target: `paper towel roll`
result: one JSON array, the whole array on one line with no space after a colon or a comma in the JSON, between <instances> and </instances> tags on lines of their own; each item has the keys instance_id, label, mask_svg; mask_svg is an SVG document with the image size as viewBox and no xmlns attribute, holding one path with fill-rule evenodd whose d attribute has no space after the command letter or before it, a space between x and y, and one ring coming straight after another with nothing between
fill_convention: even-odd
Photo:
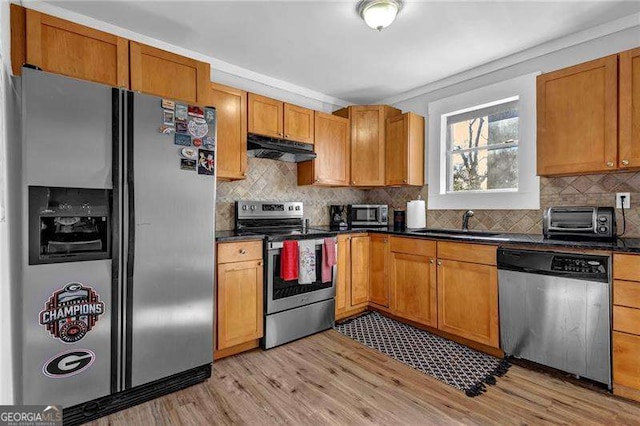
<instances>
[{"instance_id":1,"label":"paper towel roll","mask_svg":"<svg viewBox=\"0 0 640 426\"><path fill-rule=\"evenodd\" d=\"M419 199L407 202L407 228L426 228L426 205L424 200Z\"/></svg>"}]
</instances>

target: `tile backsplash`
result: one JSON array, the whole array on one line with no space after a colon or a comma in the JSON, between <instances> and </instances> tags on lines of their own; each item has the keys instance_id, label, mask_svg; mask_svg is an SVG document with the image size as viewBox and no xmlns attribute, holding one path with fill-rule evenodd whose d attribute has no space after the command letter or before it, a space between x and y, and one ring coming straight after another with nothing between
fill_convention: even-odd
<instances>
[{"instance_id":1,"label":"tile backsplash","mask_svg":"<svg viewBox=\"0 0 640 426\"><path fill-rule=\"evenodd\" d=\"M420 195L427 201L428 187L381 188L370 190L363 190L351 188L325 188L309 186L297 186L297 168L295 164L265 159L249 158L247 180L232 182L218 182L216 212L216 230L234 229L234 201L244 199L266 201L304 201L305 217L309 219L312 225L328 225L328 206L332 204L373 203L388 204L391 208L406 208L406 202ZM631 192L631 209L626 211L627 226L625 237L640 237L640 172L615 173L552 178L541 178L541 210L475 210L475 215L468 224L471 229L538 234L542 232L542 214L547 207L561 205L575 206L584 205L615 206L615 192ZM429 210L427 205L427 226L434 228L459 228L464 210ZM622 233L622 221L621 210L617 209L618 233Z\"/></svg>"},{"instance_id":2,"label":"tile backsplash","mask_svg":"<svg viewBox=\"0 0 640 426\"><path fill-rule=\"evenodd\" d=\"M225 230L234 229L235 201L240 200L273 201L304 201L304 217L310 219L311 225L329 225L329 205L336 204L352 204L364 202L365 196L365 191L352 188L326 188L310 186L297 186L297 167L295 163L282 162L268 159L248 158L247 178L241 181L229 182L218 182L216 198L216 230Z\"/></svg>"}]
</instances>

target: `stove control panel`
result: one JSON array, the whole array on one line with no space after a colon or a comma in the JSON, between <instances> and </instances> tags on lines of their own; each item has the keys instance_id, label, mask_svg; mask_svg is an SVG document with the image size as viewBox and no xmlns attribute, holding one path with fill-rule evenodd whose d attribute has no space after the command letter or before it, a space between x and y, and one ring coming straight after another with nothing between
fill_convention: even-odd
<instances>
[{"instance_id":1,"label":"stove control panel","mask_svg":"<svg viewBox=\"0 0 640 426\"><path fill-rule=\"evenodd\" d=\"M282 202L252 201L236 201L236 219L299 219L303 218L303 202Z\"/></svg>"}]
</instances>

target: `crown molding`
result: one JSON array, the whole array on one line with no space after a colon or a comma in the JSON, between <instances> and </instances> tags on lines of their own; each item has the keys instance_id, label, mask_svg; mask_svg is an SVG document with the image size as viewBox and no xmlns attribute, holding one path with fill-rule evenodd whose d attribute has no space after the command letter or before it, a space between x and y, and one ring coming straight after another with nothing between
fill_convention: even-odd
<instances>
[{"instance_id":1,"label":"crown molding","mask_svg":"<svg viewBox=\"0 0 640 426\"><path fill-rule=\"evenodd\" d=\"M484 64L396 95L382 99L375 103L391 105L469 80L530 60L564 49L635 27L640 27L640 12L562 37L550 41L502 58Z\"/></svg>"},{"instance_id":2,"label":"crown molding","mask_svg":"<svg viewBox=\"0 0 640 426\"><path fill-rule=\"evenodd\" d=\"M313 100L338 106L347 106L353 104L344 100L272 77L253 71L189 49L161 41L145 35L81 14L62 8L53 4L40 1L20 1L13 2L22 6L63 19L71 21L154 47L165 50L211 64L211 72L214 77L216 70L222 72L246 79L250 81L281 90Z\"/></svg>"}]
</instances>

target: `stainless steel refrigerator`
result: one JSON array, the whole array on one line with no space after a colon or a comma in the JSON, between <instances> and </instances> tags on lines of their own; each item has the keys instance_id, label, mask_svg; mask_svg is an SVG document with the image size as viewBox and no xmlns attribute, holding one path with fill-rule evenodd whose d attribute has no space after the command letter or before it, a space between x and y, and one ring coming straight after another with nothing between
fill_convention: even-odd
<instances>
[{"instance_id":1,"label":"stainless steel refrigerator","mask_svg":"<svg viewBox=\"0 0 640 426\"><path fill-rule=\"evenodd\" d=\"M15 239L10 255L19 280L13 281L14 308L15 387L16 404L62 404L66 423L85 421L207 379L211 374L213 323L215 182L215 110L51 74L25 67L17 84L22 86L22 131L11 142L10 158L20 159L21 173L9 186L23 213L22 238Z\"/></svg>"}]
</instances>

